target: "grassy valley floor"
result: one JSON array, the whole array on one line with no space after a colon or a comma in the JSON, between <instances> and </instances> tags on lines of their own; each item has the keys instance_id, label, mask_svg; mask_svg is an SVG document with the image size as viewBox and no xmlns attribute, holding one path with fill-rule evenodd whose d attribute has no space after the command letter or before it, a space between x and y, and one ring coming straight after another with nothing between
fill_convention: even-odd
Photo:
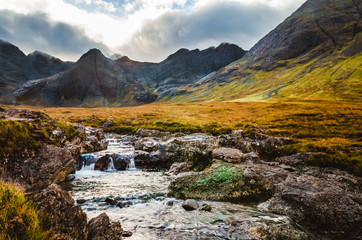
<instances>
[{"instance_id":1,"label":"grassy valley floor","mask_svg":"<svg viewBox=\"0 0 362 240\"><path fill-rule=\"evenodd\" d=\"M255 131L261 129L266 133L275 136L290 137L293 141L289 144L280 148L280 154L284 155L299 152L318 152L311 158L310 163L324 167L331 166L348 170L362 176L362 158L361 154L362 142L362 105L358 102L324 101L302 101L294 100L279 102L218 102L196 103L155 103L133 107L111 108L46 108L31 106L15 106L13 107L40 111L61 122L78 122L86 125L100 127L106 121L112 121L113 125L104 130L111 132L129 134L133 133L139 128L150 128L164 131L189 133L204 132L216 135L228 133L235 129L244 129L247 134L251 134ZM1 106L5 108L12 108L12 106Z\"/></svg>"}]
</instances>

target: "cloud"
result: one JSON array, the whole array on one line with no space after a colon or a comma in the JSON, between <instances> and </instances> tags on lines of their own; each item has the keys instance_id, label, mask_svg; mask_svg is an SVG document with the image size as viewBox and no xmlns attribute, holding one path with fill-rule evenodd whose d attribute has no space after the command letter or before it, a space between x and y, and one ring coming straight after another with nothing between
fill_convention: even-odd
<instances>
[{"instance_id":1,"label":"cloud","mask_svg":"<svg viewBox=\"0 0 362 240\"><path fill-rule=\"evenodd\" d=\"M75 60L91 48L98 48L107 53L109 51L107 47L102 44L92 40L85 36L84 32L82 30L64 23L52 21L43 13L20 14L4 10L0 12L0 37L0 38L19 46L24 51L27 53L37 50L43 51L64 59L70 59Z\"/></svg>"},{"instance_id":2,"label":"cloud","mask_svg":"<svg viewBox=\"0 0 362 240\"><path fill-rule=\"evenodd\" d=\"M163 59L173 51L183 47L192 48L206 48L212 45L217 45L223 42L230 42L235 43L245 49L249 49L261 38L280 23L298 7L305 0L297 0L288 4L281 0L276 0L268 1L264 0L254 1L245 0L241 1L230 0L222 1L199 1L190 13L180 10L170 10L156 19L145 22L141 29L130 38L127 43L117 49L133 59L139 59L153 61L159 61Z\"/></svg>"}]
</instances>

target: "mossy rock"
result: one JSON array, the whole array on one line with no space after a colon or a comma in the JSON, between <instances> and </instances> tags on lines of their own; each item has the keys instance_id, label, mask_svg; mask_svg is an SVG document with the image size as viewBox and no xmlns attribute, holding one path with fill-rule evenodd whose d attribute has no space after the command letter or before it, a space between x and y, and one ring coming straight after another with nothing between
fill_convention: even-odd
<instances>
[{"instance_id":1,"label":"mossy rock","mask_svg":"<svg viewBox=\"0 0 362 240\"><path fill-rule=\"evenodd\" d=\"M272 196L274 189L273 185L266 183L259 179L250 179L243 174L244 168L238 166L222 164L223 165L214 165L209 169L205 171L197 173L188 173L179 177L172 182L169 186L170 195L179 198L195 198L207 200L228 201L236 202L255 203L264 201L268 199Z\"/></svg>"}]
</instances>

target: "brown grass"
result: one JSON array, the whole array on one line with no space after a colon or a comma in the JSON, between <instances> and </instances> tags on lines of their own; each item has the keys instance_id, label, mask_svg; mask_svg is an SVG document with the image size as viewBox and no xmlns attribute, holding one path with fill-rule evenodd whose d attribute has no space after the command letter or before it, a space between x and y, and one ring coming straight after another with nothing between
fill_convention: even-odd
<instances>
[{"instance_id":1,"label":"brown grass","mask_svg":"<svg viewBox=\"0 0 362 240\"><path fill-rule=\"evenodd\" d=\"M323 162L326 157L318 158L318 165L340 165L348 169L350 166L357 167L362 173L362 161L360 152L362 144L362 133L361 129L362 121L362 108L359 102L317 101L295 101L293 102L221 102L199 103L156 103L133 107L111 108L45 108L29 106L15 106L19 108L23 108L45 112L53 118L59 121L78 122L92 126L101 126L104 121L111 120L116 124L107 130L122 133L131 133L140 127L157 129L174 132L180 131L188 133L195 132L208 132L216 135L229 132L233 129L245 129L250 125L258 127L272 135L290 137L294 139L294 143L282 149L286 153L294 153L300 151L322 152L328 155L328 159ZM6 109L10 106L2 106Z\"/></svg>"}]
</instances>

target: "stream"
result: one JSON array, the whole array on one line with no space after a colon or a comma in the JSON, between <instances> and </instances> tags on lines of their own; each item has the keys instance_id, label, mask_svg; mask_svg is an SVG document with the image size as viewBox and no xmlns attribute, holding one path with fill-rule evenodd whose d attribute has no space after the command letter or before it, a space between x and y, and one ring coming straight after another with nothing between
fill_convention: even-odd
<instances>
[{"instance_id":1,"label":"stream","mask_svg":"<svg viewBox=\"0 0 362 240\"><path fill-rule=\"evenodd\" d=\"M139 170L131 161L126 171L116 171L111 161L108 171L94 171L94 163L82 168L74 174L74 179L70 182L71 193L73 197L87 214L89 220L104 212L114 221L120 221L124 230L132 232L132 236L125 238L131 240L176 239L251 239L247 231L249 227L261 224L275 224L288 225L293 224L288 217L279 215L263 213L257 210L256 206L249 206L224 202L206 201L198 201L199 205L208 204L212 206L212 211L206 211L199 210L187 212L182 207L183 200L167 197L167 189L172 177L166 176L163 172ZM107 150L98 153L86 154L82 157L95 157L103 155L108 152L123 154L131 154L134 149L129 145L118 140L108 139L111 143Z\"/></svg>"}]
</instances>

